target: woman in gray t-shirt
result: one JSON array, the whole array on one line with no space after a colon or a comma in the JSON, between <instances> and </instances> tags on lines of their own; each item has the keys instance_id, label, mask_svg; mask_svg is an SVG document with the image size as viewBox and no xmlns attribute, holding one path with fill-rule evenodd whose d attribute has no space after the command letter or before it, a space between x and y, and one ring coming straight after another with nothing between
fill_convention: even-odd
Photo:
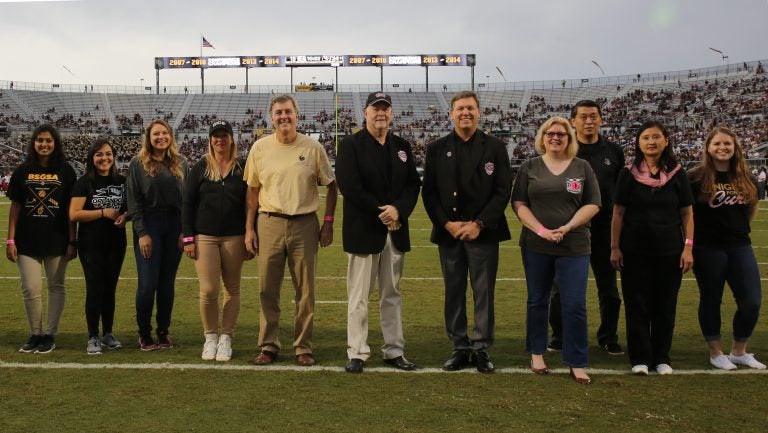
<instances>
[{"instance_id":1,"label":"woman in gray t-shirt","mask_svg":"<svg viewBox=\"0 0 768 433\"><path fill-rule=\"evenodd\" d=\"M552 117L543 124L536 135L535 144L539 156L526 161L521 167L512 192L512 203L514 210L524 227L519 238L528 292L526 350L531 353L531 368L534 373L545 374L549 372L543 359L546 352L549 298L553 281L557 281L561 293L563 325L563 362L569 366L571 375L578 383L587 384L592 382L585 370L588 364L588 346L586 308L586 291L590 252L589 220L598 212L601 201L597 179L588 163L575 157L579 147L571 125L563 117Z\"/></svg>"}]
</instances>

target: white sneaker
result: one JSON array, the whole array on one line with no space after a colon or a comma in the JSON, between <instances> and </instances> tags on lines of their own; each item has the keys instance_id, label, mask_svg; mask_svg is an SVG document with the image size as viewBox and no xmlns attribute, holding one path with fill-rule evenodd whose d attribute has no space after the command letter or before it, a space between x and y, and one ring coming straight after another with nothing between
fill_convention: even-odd
<instances>
[{"instance_id":1,"label":"white sneaker","mask_svg":"<svg viewBox=\"0 0 768 433\"><path fill-rule=\"evenodd\" d=\"M89 338L87 346L87 355L102 355L102 346L100 338L97 336Z\"/></svg>"},{"instance_id":2,"label":"white sneaker","mask_svg":"<svg viewBox=\"0 0 768 433\"><path fill-rule=\"evenodd\" d=\"M710 364L719 369L728 370L734 370L738 368L726 355L722 354L715 357L714 358L710 357Z\"/></svg>"},{"instance_id":3,"label":"white sneaker","mask_svg":"<svg viewBox=\"0 0 768 433\"><path fill-rule=\"evenodd\" d=\"M218 361L229 361L232 355L231 340L231 336L227 334L223 334L219 337L216 355L215 359Z\"/></svg>"},{"instance_id":4,"label":"white sneaker","mask_svg":"<svg viewBox=\"0 0 768 433\"><path fill-rule=\"evenodd\" d=\"M728 355L728 359L734 364L742 365L747 366L751 368L758 369L766 369L766 365L756 360L753 354L747 353L743 355L739 356L733 355L732 353Z\"/></svg>"},{"instance_id":5,"label":"white sneaker","mask_svg":"<svg viewBox=\"0 0 768 433\"><path fill-rule=\"evenodd\" d=\"M646 365L642 364L637 364L639 365L634 365L631 369L631 373L635 375L640 375L644 376L648 375L648 368Z\"/></svg>"},{"instance_id":6,"label":"white sneaker","mask_svg":"<svg viewBox=\"0 0 768 433\"><path fill-rule=\"evenodd\" d=\"M662 375L667 375L672 374L674 370L672 368L670 365L663 363L656 365L656 370L657 374Z\"/></svg>"},{"instance_id":7,"label":"white sneaker","mask_svg":"<svg viewBox=\"0 0 768 433\"><path fill-rule=\"evenodd\" d=\"M216 358L217 353L218 335L212 333L210 334L205 334L205 342L203 347L202 356L201 356L203 360L212 360Z\"/></svg>"}]
</instances>

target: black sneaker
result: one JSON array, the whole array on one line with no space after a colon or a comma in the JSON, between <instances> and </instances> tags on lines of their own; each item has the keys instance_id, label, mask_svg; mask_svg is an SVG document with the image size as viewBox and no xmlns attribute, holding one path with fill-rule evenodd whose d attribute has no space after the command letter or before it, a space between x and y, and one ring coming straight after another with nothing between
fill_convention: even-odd
<instances>
[{"instance_id":1,"label":"black sneaker","mask_svg":"<svg viewBox=\"0 0 768 433\"><path fill-rule=\"evenodd\" d=\"M547 347L547 351L550 352L558 352L562 351L562 341L560 340L553 340L551 341L550 341Z\"/></svg>"},{"instance_id":2,"label":"black sneaker","mask_svg":"<svg viewBox=\"0 0 768 433\"><path fill-rule=\"evenodd\" d=\"M36 349L42 338L42 335L31 335L27 341L19 350L19 352L24 353L33 353Z\"/></svg>"},{"instance_id":3,"label":"black sneaker","mask_svg":"<svg viewBox=\"0 0 768 433\"><path fill-rule=\"evenodd\" d=\"M56 346L54 340L54 336L45 334L41 337L39 342L34 352L40 354L50 353Z\"/></svg>"},{"instance_id":4,"label":"black sneaker","mask_svg":"<svg viewBox=\"0 0 768 433\"><path fill-rule=\"evenodd\" d=\"M617 356L624 355L624 351L622 347L617 343L610 343L602 345L601 344L601 349L606 352L610 355Z\"/></svg>"},{"instance_id":5,"label":"black sneaker","mask_svg":"<svg viewBox=\"0 0 768 433\"><path fill-rule=\"evenodd\" d=\"M169 335L167 331L158 331L157 336L157 349L168 349L173 348L173 342Z\"/></svg>"},{"instance_id":6,"label":"black sneaker","mask_svg":"<svg viewBox=\"0 0 768 433\"><path fill-rule=\"evenodd\" d=\"M139 340L139 346L142 351L152 351L158 348L156 344L150 335L140 335Z\"/></svg>"}]
</instances>

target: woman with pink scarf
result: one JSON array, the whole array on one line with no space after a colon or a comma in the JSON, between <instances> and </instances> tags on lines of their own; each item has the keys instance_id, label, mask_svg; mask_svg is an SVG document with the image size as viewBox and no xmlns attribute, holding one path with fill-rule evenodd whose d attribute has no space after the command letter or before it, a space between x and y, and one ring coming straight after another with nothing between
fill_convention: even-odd
<instances>
[{"instance_id":1,"label":"woman with pink scarf","mask_svg":"<svg viewBox=\"0 0 768 433\"><path fill-rule=\"evenodd\" d=\"M635 141L635 161L621 171L617 183L611 235L611 264L621 272L622 289L625 305L628 353L633 375L648 375L649 368L661 375L673 373L669 357L674 329L678 293L684 273L691 269L693 262L692 250L694 233L692 207L693 199L689 182L684 171L674 157L666 128L658 121L647 121L639 128Z\"/></svg>"}]
</instances>

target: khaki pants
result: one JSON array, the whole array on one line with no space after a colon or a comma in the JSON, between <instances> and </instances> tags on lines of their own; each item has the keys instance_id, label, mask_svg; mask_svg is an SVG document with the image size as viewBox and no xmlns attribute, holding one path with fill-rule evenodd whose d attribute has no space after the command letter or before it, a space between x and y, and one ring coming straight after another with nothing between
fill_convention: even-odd
<instances>
[{"instance_id":1,"label":"khaki pants","mask_svg":"<svg viewBox=\"0 0 768 433\"><path fill-rule=\"evenodd\" d=\"M348 254L347 290L348 294L348 325L347 329L348 357L366 360L370 357L370 348L367 344L368 328L368 298L378 278L380 305L380 320L384 343L382 350L385 360L404 355L404 341L402 325L400 281L404 264L404 254L393 245L389 235L381 253L364 255Z\"/></svg>"},{"instance_id":2,"label":"khaki pants","mask_svg":"<svg viewBox=\"0 0 768 433\"><path fill-rule=\"evenodd\" d=\"M244 242L244 235L232 236L215 236L197 235L196 245L197 253L197 258L194 262L199 279L200 295L199 307L204 333L212 333L233 335L240 309L240 296L241 274L246 252ZM222 311L222 322L219 328L219 298L222 282L225 288Z\"/></svg>"},{"instance_id":3,"label":"khaki pants","mask_svg":"<svg viewBox=\"0 0 768 433\"><path fill-rule=\"evenodd\" d=\"M42 271L44 267L47 281L48 297L48 307L47 326L44 334L55 336L58 332L58 327L65 303L65 287L64 283L66 268L69 261L63 256L32 257L24 255L18 255L17 262L20 273L23 299L31 333L37 335L43 335Z\"/></svg>"},{"instance_id":4,"label":"khaki pants","mask_svg":"<svg viewBox=\"0 0 768 433\"><path fill-rule=\"evenodd\" d=\"M260 213L258 219L260 296L261 307L260 318L259 347L279 354L281 346L279 339L280 289L287 263L295 291L295 305L294 336L293 346L295 354L312 353L313 320L315 297L315 280L316 262L319 239L319 226L316 213L290 218L271 216Z\"/></svg>"}]
</instances>

